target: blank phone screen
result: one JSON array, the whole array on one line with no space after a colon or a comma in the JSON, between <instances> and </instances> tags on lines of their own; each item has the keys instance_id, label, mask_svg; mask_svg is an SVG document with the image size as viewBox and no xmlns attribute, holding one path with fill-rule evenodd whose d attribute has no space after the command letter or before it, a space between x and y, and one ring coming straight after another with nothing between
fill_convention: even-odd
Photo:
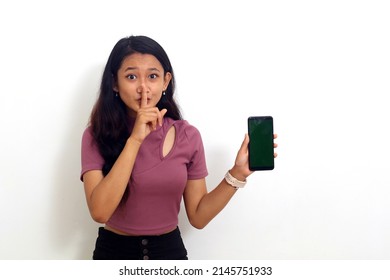
<instances>
[{"instance_id":1,"label":"blank phone screen","mask_svg":"<svg viewBox=\"0 0 390 280\"><path fill-rule=\"evenodd\" d=\"M249 166L250 170L270 170L274 169L274 154L273 131L273 118L270 116L258 116L254 117L248 117L248 132L250 140L249 145Z\"/></svg>"}]
</instances>

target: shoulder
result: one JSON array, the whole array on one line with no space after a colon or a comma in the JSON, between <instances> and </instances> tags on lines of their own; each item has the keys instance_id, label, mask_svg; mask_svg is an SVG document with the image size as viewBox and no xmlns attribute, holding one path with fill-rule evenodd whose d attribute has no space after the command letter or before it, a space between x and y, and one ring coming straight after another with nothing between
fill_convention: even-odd
<instances>
[{"instance_id":1,"label":"shoulder","mask_svg":"<svg viewBox=\"0 0 390 280\"><path fill-rule=\"evenodd\" d=\"M82 135L82 147L85 151L85 149L91 150L89 149L98 150L98 146L96 141L93 135L93 131L90 125L84 131Z\"/></svg>"},{"instance_id":2,"label":"shoulder","mask_svg":"<svg viewBox=\"0 0 390 280\"><path fill-rule=\"evenodd\" d=\"M182 133L190 140L194 138L200 138L201 135L199 130L193 125L191 124L186 120L176 120L178 121L174 121L174 124L179 133Z\"/></svg>"},{"instance_id":3,"label":"shoulder","mask_svg":"<svg viewBox=\"0 0 390 280\"><path fill-rule=\"evenodd\" d=\"M86 144L92 144L92 143L94 139L91 126L88 126L84 131L82 135L82 142Z\"/></svg>"},{"instance_id":4,"label":"shoulder","mask_svg":"<svg viewBox=\"0 0 390 280\"><path fill-rule=\"evenodd\" d=\"M82 136L81 153L81 172L80 179L83 180L83 174L91 170L102 170L104 164L104 160L99 151L98 145L96 143L93 136L92 129L88 126L84 131Z\"/></svg>"},{"instance_id":5,"label":"shoulder","mask_svg":"<svg viewBox=\"0 0 390 280\"><path fill-rule=\"evenodd\" d=\"M101 157L98 145L93 136L92 128L88 127L83 132L81 147L82 160L88 160L93 159L94 162L98 157L100 162L100 157Z\"/></svg>"}]
</instances>

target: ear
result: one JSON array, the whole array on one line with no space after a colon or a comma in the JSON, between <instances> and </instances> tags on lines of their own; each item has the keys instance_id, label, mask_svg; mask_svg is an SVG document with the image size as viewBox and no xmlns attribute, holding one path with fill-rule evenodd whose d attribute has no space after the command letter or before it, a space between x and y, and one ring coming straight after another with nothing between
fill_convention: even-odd
<instances>
[{"instance_id":1,"label":"ear","mask_svg":"<svg viewBox=\"0 0 390 280\"><path fill-rule=\"evenodd\" d=\"M119 92L116 80L113 75L112 78L113 91L118 92Z\"/></svg>"},{"instance_id":2,"label":"ear","mask_svg":"<svg viewBox=\"0 0 390 280\"><path fill-rule=\"evenodd\" d=\"M166 90L172 78L172 74L170 72L166 72L164 78L164 90Z\"/></svg>"}]
</instances>

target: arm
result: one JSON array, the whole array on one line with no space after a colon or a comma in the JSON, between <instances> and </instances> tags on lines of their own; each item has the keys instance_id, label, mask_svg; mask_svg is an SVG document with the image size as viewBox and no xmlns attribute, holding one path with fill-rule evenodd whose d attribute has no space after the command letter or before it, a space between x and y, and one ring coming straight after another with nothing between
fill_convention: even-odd
<instances>
[{"instance_id":1,"label":"arm","mask_svg":"<svg viewBox=\"0 0 390 280\"><path fill-rule=\"evenodd\" d=\"M159 111L156 107L152 108L146 108L146 95L143 95L141 108L137 111L137 118L132 132L119 156L108 174L104 177L101 170L92 170L87 172L83 175L84 187L87 203L91 216L96 222L105 223L111 216L119 204L127 187L134 166L135 160L142 142L151 131L156 129L157 123L161 125L163 117L166 113L165 109Z\"/></svg>"},{"instance_id":2,"label":"arm","mask_svg":"<svg viewBox=\"0 0 390 280\"><path fill-rule=\"evenodd\" d=\"M202 229L226 206L237 190L227 183L225 179L222 180L215 189L208 193L206 186L205 179L192 180L188 180L184 194L184 199L187 215L190 222L195 228ZM230 171L233 177L234 177L241 181L245 181L248 176L253 173L248 167L248 148L249 138L247 134L239 150L236 158L234 167ZM274 157L278 156L275 152ZM276 134L273 138L277 138ZM276 143L274 147L278 147Z\"/></svg>"},{"instance_id":3,"label":"arm","mask_svg":"<svg viewBox=\"0 0 390 280\"><path fill-rule=\"evenodd\" d=\"M96 222L105 223L111 216L120 202L128 184L134 164L136 156L140 147L140 143L130 137L127 141L123 150L108 174L104 177L101 170L92 170L87 172L83 175L84 187L87 203L91 216Z\"/></svg>"},{"instance_id":4,"label":"arm","mask_svg":"<svg viewBox=\"0 0 390 280\"><path fill-rule=\"evenodd\" d=\"M225 180L222 180L218 186L208 194L207 191L205 179L200 179L198 180L188 180L186 188L184 194L184 198L185 206L188 218L190 222L195 228L202 229L225 207L233 196L236 191L234 188L227 184Z\"/></svg>"}]
</instances>

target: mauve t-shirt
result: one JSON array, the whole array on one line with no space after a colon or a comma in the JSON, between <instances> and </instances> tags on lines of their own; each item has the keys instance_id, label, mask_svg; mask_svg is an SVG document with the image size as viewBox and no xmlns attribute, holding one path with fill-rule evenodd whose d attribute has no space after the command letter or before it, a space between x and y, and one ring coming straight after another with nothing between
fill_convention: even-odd
<instances>
[{"instance_id":1,"label":"mauve t-shirt","mask_svg":"<svg viewBox=\"0 0 390 280\"><path fill-rule=\"evenodd\" d=\"M106 224L114 228L130 234L141 235L157 235L162 234L178 226L178 216L181 201L187 180L200 179L208 175L203 144L199 131L185 120L175 120L168 118L164 118L163 125L152 132L145 138L139 150L128 186L128 196L122 200L113 214ZM82 165L81 178L85 172L92 170L102 170L104 161L92 136L90 126L85 131L82 138L81 161ZM164 158L162 150L165 138L172 125L176 128L174 146Z\"/></svg>"}]
</instances>

